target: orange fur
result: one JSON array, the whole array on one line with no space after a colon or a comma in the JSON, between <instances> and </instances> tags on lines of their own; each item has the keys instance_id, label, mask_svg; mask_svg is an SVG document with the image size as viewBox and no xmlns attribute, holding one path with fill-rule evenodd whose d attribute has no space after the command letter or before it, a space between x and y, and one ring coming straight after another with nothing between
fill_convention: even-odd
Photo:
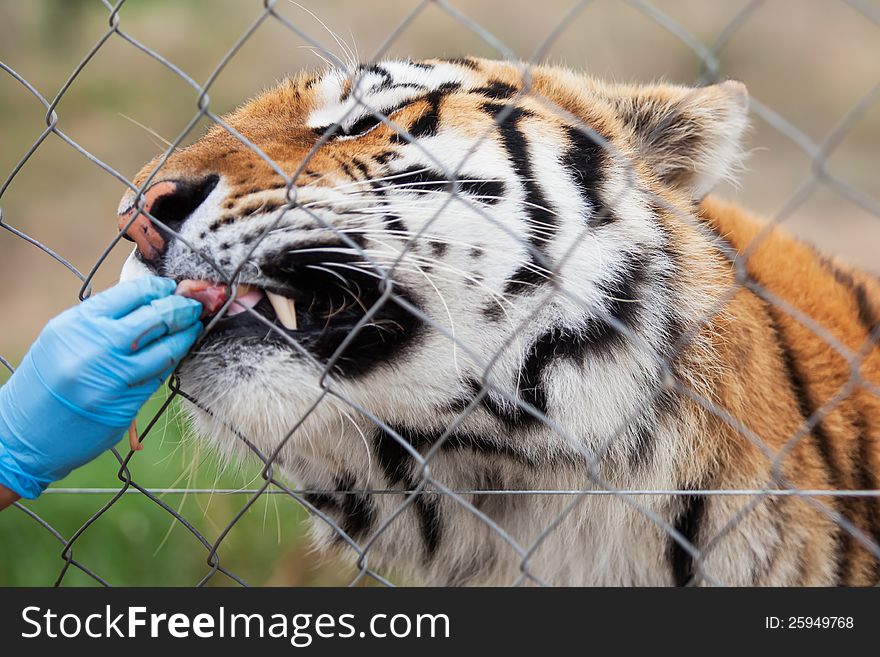
<instances>
[{"instance_id":1,"label":"orange fur","mask_svg":"<svg viewBox=\"0 0 880 657\"><path fill-rule=\"evenodd\" d=\"M869 326L859 317L858 285L864 286L866 299L876 308L877 282L820 256L816 251L777 228L771 228L734 205L707 198L702 205L702 219L737 251L733 269L744 268L745 279L737 280L732 271L729 283L737 289L727 309L731 318L724 328L724 340L717 345L721 358L727 358L735 375L716 382L721 406L755 433L764 445L781 457L777 485L802 489L878 489L877 474L880 470L880 405L876 396L860 385L854 373L876 386L880 378L880 348L869 338ZM827 534L836 534L843 548L837 563L843 584L864 585L876 582L876 561L864 545L864 537L877 542L878 498L829 498L809 502L786 501L813 530L811 535L820 543ZM769 461L752 445L742 445L740 455L728 465L751 479L758 473L774 480ZM720 420L713 420L731 440L742 441L739 431L729 431ZM814 417L812 430L805 425L805 410ZM832 347L826 337L838 341L845 354ZM794 387L798 387L807 407L802 409ZM812 547L827 556L833 546ZM798 311L810 320L802 321L791 313ZM836 528L841 519L852 527ZM850 365L859 358L860 368Z\"/></svg>"}]
</instances>

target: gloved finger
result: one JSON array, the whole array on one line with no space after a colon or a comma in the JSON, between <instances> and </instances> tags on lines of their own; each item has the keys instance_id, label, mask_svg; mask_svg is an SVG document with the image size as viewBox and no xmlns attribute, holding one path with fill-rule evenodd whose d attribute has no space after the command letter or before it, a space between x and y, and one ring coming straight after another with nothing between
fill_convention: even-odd
<instances>
[{"instance_id":1,"label":"gloved finger","mask_svg":"<svg viewBox=\"0 0 880 657\"><path fill-rule=\"evenodd\" d=\"M113 326L114 342L117 348L125 352L133 352L143 348L164 335L176 333L189 327L198 321L202 308L199 302L180 296L171 295L153 301L116 321Z\"/></svg>"},{"instance_id":2,"label":"gloved finger","mask_svg":"<svg viewBox=\"0 0 880 657\"><path fill-rule=\"evenodd\" d=\"M170 367L164 372L159 375L159 378L162 383L166 382L173 373L176 367L176 364L174 367Z\"/></svg>"},{"instance_id":3,"label":"gloved finger","mask_svg":"<svg viewBox=\"0 0 880 657\"><path fill-rule=\"evenodd\" d=\"M157 378L171 368L175 367L186 354L201 332L203 326L198 322L184 330L158 339L148 346L125 359L127 365L125 377L129 385L136 385L147 380Z\"/></svg>"},{"instance_id":4,"label":"gloved finger","mask_svg":"<svg viewBox=\"0 0 880 657\"><path fill-rule=\"evenodd\" d=\"M171 279L154 276L146 276L134 280L121 283L88 299L79 307L82 312L89 312L99 316L115 318L123 317L139 307L172 294L176 288L175 282Z\"/></svg>"},{"instance_id":5,"label":"gloved finger","mask_svg":"<svg viewBox=\"0 0 880 657\"><path fill-rule=\"evenodd\" d=\"M157 378L151 378L141 382L138 382L128 389L127 396L138 399L143 406L156 392L162 384L164 379L156 377ZM130 417L132 421L137 417L137 412Z\"/></svg>"},{"instance_id":6,"label":"gloved finger","mask_svg":"<svg viewBox=\"0 0 880 657\"><path fill-rule=\"evenodd\" d=\"M140 387L141 388L149 393L148 396L152 396L168 379L176 369L177 364L175 364L157 376L144 381L136 382L133 387L129 387L129 392L136 393Z\"/></svg>"}]
</instances>

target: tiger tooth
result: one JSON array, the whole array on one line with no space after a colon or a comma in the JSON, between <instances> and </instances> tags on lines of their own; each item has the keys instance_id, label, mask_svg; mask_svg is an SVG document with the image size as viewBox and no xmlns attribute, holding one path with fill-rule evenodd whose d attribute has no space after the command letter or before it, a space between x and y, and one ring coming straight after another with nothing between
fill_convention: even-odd
<instances>
[{"instance_id":1,"label":"tiger tooth","mask_svg":"<svg viewBox=\"0 0 880 657\"><path fill-rule=\"evenodd\" d=\"M289 330L297 330L297 323L294 300L268 291L265 292L279 320L283 326Z\"/></svg>"}]
</instances>

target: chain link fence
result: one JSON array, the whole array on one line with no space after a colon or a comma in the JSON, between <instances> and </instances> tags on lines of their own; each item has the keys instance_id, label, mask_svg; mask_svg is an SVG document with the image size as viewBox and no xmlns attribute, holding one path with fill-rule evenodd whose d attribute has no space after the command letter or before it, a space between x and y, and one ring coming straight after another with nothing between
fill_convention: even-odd
<instances>
[{"instance_id":1,"label":"chain link fence","mask_svg":"<svg viewBox=\"0 0 880 657\"><path fill-rule=\"evenodd\" d=\"M873 539L819 501L823 497L878 496L878 490L797 490L781 488L769 481L765 490L621 490L602 478L598 464L603 455L581 448L592 473L580 488L561 490L457 489L432 475L431 464L441 446L490 392L563 436L571 446L579 443L535 407L489 384L495 358L473 357L486 365L480 388L429 451L416 450L368 410L349 398L333 378L333 365L340 352L324 366L320 393L309 413L332 398L391 434L418 464L411 486L366 491L400 500L393 512L379 519L367 537L353 537L315 502L323 495L357 495L365 491L295 489L281 477L274 461L308 414L278 440L273 452L260 451L249 437L238 432L240 441L261 465L259 485L244 489L148 488L134 479L131 465L139 453L114 451L120 483L117 488L51 488L48 495L89 495L96 500L93 514L73 534L62 534L28 503L16 503L16 509L43 527L54 540L27 550L60 550L55 585L63 585L71 569L77 569L98 585L127 584L107 581L89 565L94 545L82 545L95 523L112 522L107 513L126 496L139 495L162 510L194 538L204 552L206 570L197 586L223 582L247 586L246 582L223 561L223 548L245 514L266 495L291 497L339 538L337 542L352 554L356 566L351 584L399 584L395 572L381 572L371 565L374 546L407 509L423 498L442 496L452 501L495 531L519 562L519 573L509 584L546 584L531 568L532 557L560 524L588 496L614 496L660 525L695 563L694 584L725 584L700 568L703 554L769 496L799 496L831 518L880 560L880 549ZM285 171L212 109L210 94L217 80L243 47L273 21L319 52L332 65L348 71L349 63L322 45L309 29L279 11L278 2L269 0L254 6L253 20L203 82L197 81L175 63L133 36L127 25L126 0L106 1L107 28L53 96L29 80L27 74L0 61L5 76L2 85L19 84L32 96L34 112L43 114L46 126L0 185L0 224L8 239L19 239L66 267L81 283L79 300L89 297L94 279L121 237L114 238L88 271L80 271L65 256L15 226L15 217L3 214L3 196L15 184L17 176L48 139L57 139L126 188L141 196L162 169L160 165L140 187L62 129L58 107L96 56L109 43L123 42L147 55L188 86L194 109L192 117L166 149L161 164L206 120L226 130L246 148L253 149L286 183L290 208L296 205L296 187L311 158L329 137L322 138L296 172ZM812 164L809 174L742 258L736 259L737 285L748 287L821 337L851 365L853 377L835 397L826 401L787 444L786 450L768 456L778 461L855 387L867 387L877 394L876 386L858 378L859 366L871 344L856 353L840 343L825 327L751 280L743 265L770 227L790 218L819 186L880 219L880 200L833 173L827 164L837 148L864 116L875 108L880 97L880 84L876 84L843 116L823 141L815 141L775 110L752 97L750 111L808 156ZM670 15L648 1L630 0L628 4L689 49L702 70L697 85L725 79L720 52L771 0L745 1L712 42L706 44ZM728 496L751 499L699 548L640 501L649 497ZM567 499L557 516L532 519L543 528L535 538L524 544L473 503L474 496L543 496ZM398 25L389 25L387 39L365 62L377 62L422 13L431 6L485 42L502 60L522 61L494 32L492 24L481 24L445 0L414 2L408 15ZM238 512L224 525L208 535L165 499L183 493L243 496ZM541 61L575 18L587 11L603 11L588 1L574 3L539 45L530 61L521 63L525 94L543 100L529 88L530 66ZM427 322L433 321L395 292L392 268L376 268L383 293L367 313L367 319L386 303L396 303ZM168 383L170 394L139 436L148 448L166 411L178 397L200 406L174 375ZM724 409L675 382L675 392L688 397L760 446L762 440ZM880 30L880 8L865 0L839 1ZM583 123L582 129L614 157L613 148ZM244 262L229 271L218 271L221 281L233 283ZM639 336L608 317L614 328L638 344ZM441 326L435 327L467 354L469 347ZM471 203L465 195L451 189L449 202ZM405 140L417 143L383 114L380 120L394 127ZM682 348L700 328L691 326L676 349ZM452 180L456 177L426 151L426 155ZM552 108L568 121L576 120L561 107ZM11 372L14 365L0 355L0 363ZM721 306L737 291L733 288L721 299ZM496 121L502 125L510 112L501 112ZM605 437L606 449L616 436ZM561 263L544 262L549 270ZM547 296L564 293L554 288ZM285 333L282 337L300 349Z\"/></svg>"}]
</instances>

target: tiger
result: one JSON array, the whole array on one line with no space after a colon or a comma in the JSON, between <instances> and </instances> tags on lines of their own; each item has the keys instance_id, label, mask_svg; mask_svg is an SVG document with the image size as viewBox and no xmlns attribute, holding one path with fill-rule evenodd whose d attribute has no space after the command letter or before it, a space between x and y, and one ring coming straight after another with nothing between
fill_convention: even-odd
<instances>
[{"instance_id":1,"label":"tiger","mask_svg":"<svg viewBox=\"0 0 880 657\"><path fill-rule=\"evenodd\" d=\"M208 309L207 332L177 371L192 427L226 459L262 458L270 481L296 494L309 509L312 539L324 554L341 554L365 572L425 585L724 586L864 586L880 580L880 484L880 351L877 347L880 283L873 274L853 268L710 192L743 169L750 96L742 82L730 80L699 87L608 82L562 67L470 58L389 61L294 74L223 117L197 140L145 164L119 205L118 228L135 246L122 271L123 281L152 273L226 294Z\"/></svg>"}]
</instances>

